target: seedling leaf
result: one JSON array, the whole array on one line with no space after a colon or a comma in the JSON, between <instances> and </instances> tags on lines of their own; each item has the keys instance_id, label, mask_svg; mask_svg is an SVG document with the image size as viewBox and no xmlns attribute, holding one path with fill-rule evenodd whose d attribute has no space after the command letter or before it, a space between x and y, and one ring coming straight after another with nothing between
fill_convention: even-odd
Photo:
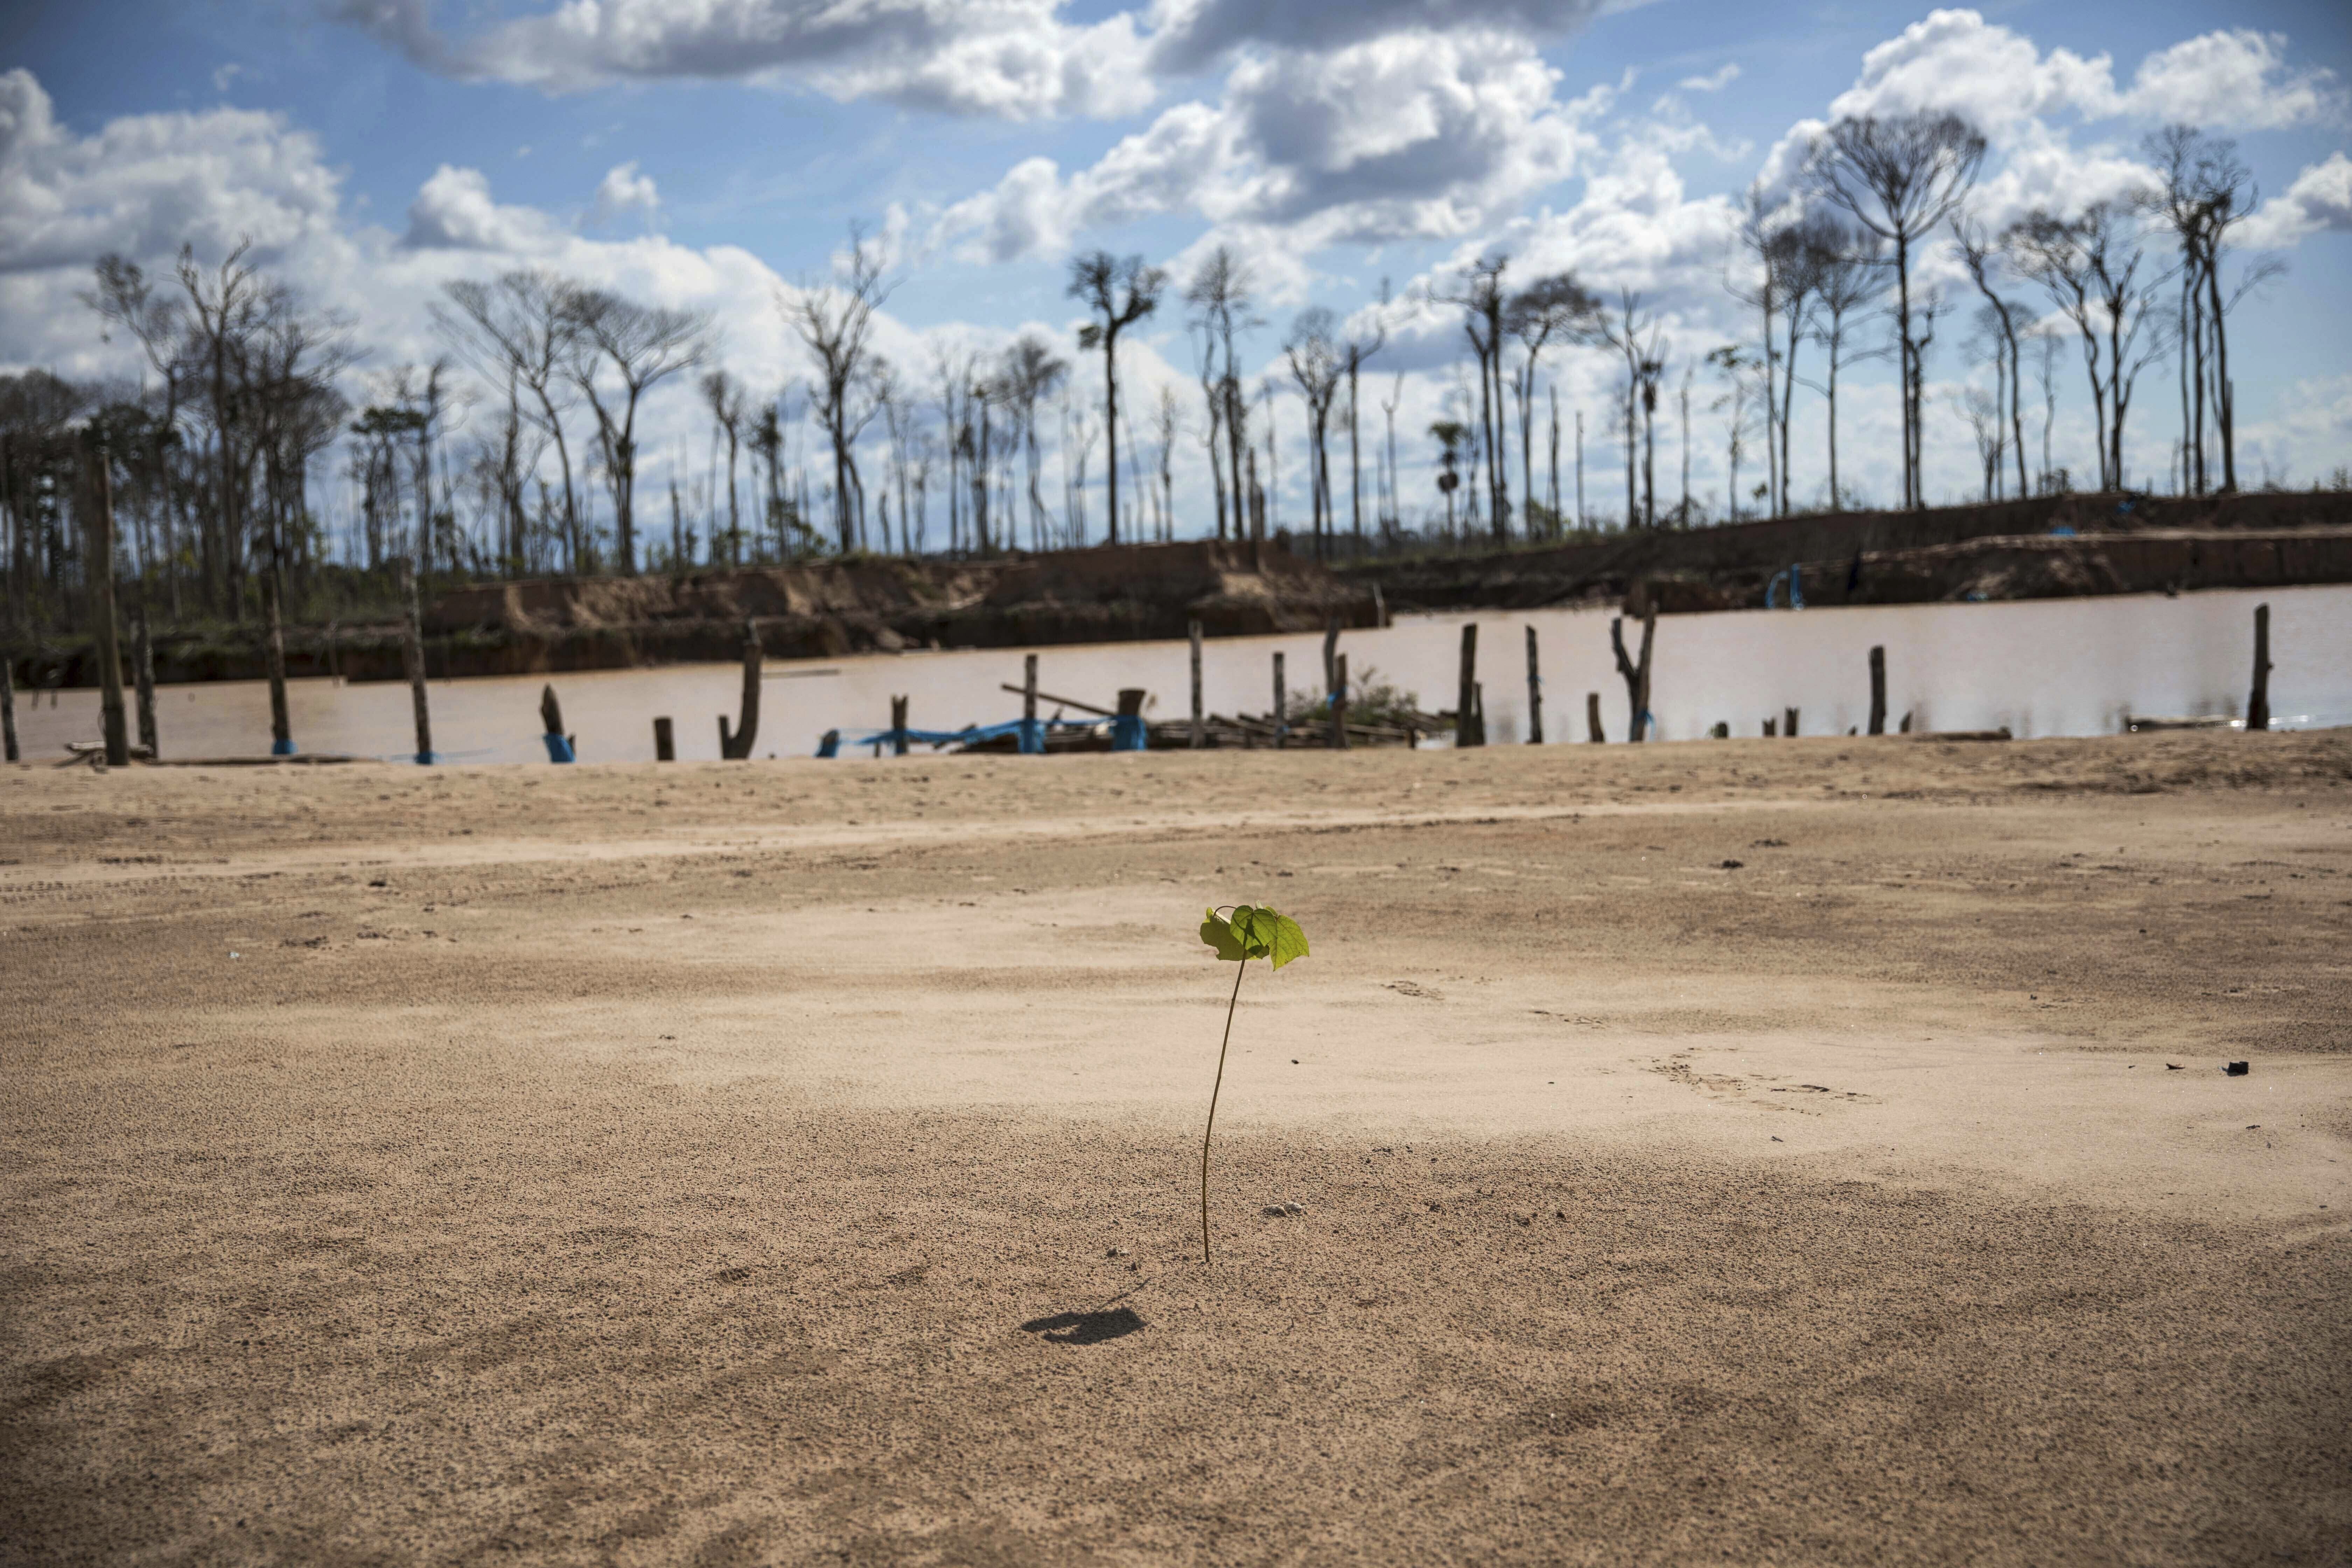
<instances>
[{"instance_id":1,"label":"seedling leaf","mask_svg":"<svg viewBox=\"0 0 2352 1568\"><path fill-rule=\"evenodd\" d=\"M1221 917L1214 909L1208 910L1199 931L1202 941L1214 950L1219 960L1236 962L1235 980L1227 1016L1203 1139L1202 1159L1202 1227L1204 1266L1210 1261L1208 1184L1211 1138L1242 975L1249 959L1268 958L1275 969L1309 953L1308 943L1298 922L1269 908L1239 905L1229 917Z\"/></svg>"}]
</instances>

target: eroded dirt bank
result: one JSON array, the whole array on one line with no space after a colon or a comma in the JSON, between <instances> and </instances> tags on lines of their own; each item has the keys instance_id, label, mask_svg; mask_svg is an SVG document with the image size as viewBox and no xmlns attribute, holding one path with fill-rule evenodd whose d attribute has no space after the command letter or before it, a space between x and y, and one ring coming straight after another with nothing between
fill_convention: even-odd
<instances>
[{"instance_id":1,"label":"eroded dirt bank","mask_svg":"<svg viewBox=\"0 0 2352 1568\"><path fill-rule=\"evenodd\" d=\"M738 1563L2341 1563L2351 1531L2352 735L2326 732L1960 745L1833 740L1441 752L1236 753L506 769L0 771L0 1535L12 1560ZM1213 1175L1217 1268L1197 1261L1197 1137L1228 977L1190 936L1204 902L1272 900L1307 922L1313 958L1245 981Z\"/></svg>"}]
</instances>

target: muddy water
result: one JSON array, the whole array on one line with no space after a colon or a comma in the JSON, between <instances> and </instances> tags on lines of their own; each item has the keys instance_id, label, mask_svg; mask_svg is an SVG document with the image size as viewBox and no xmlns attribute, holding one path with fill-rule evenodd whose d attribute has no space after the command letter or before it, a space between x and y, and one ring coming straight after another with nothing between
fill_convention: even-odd
<instances>
[{"instance_id":1,"label":"muddy water","mask_svg":"<svg viewBox=\"0 0 2352 1568\"><path fill-rule=\"evenodd\" d=\"M1891 727L1907 710L1921 729L2010 729L2020 737L2115 733L2126 715L2242 714L2251 666L2252 606L2273 605L2273 721L2284 728L2352 723L2352 586L2008 603L1745 612L1662 618L1658 629L1651 707L1662 740L1697 739L1719 721L1742 736L1794 705L1804 734L1840 733L1867 721L1869 647L1886 647ZM1432 710L1453 707L1461 624L1475 620L1490 742L1523 742L1530 731L1525 628L1537 630L1546 741L1585 739L1585 693L1597 690L1609 739L1623 740L1630 718L1624 684L1614 671L1604 610L1403 616L1389 628L1344 634L1352 675L1397 684ZM881 655L768 665L756 754L809 755L829 728L850 739L887 725L892 694L908 695L914 727L950 729L1019 717L1019 697L997 689L1022 678L1023 648ZM654 717L673 718L681 758L718 757L717 714L734 712L741 683L739 666L692 665L551 677L583 762L652 759ZM436 750L455 763L545 762L537 707L541 677L433 680L430 689ZM415 749L406 686L314 679L289 685L294 739L302 750L403 759ZM1186 646L1180 641L1039 648L1042 689L1108 708L1122 685L1150 689L1154 718L1179 718L1189 710ZM268 750L268 704L262 682L168 686L159 692L159 728L166 756L257 755ZM1204 648L1205 699L1212 711L1265 711L1270 705L1270 653L1285 651L1292 690L1321 688L1319 635L1213 639ZM66 742L97 738L98 693L80 689L17 701L26 758L60 757Z\"/></svg>"}]
</instances>

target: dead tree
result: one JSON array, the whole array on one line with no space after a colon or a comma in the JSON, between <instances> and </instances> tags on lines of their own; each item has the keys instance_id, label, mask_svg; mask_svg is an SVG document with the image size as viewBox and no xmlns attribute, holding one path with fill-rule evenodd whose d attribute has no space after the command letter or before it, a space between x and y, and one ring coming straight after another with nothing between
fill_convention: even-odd
<instances>
[{"instance_id":1,"label":"dead tree","mask_svg":"<svg viewBox=\"0 0 2352 1568\"><path fill-rule=\"evenodd\" d=\"M1108 464L1107 468L1108 543L1119 543L1118 374L1116 360L1118 338L1125 329L1156 311L1168 279L1161 269L1147 266L1139 255L1115 259L1108 251L1095 250L1072 259L1067 295L1082 301L1097 317L1080 329L1077 342L1081 350L1101 349L1104 358Z\"/></svg>"},{"instance_id":2,"label":"dead tree","mask_svg":"<svg viewBox=\"0 0 2352 1568\"><path fill-rule=\"evenodd\" d=\"M1612 617L1611 628L1612 645L1617 669L1626 683L1632 713L1628 737L1629 742L1643 742L1650 717L1649 705L1656 607L1654 603L1645 608L1643 617L1643 630L1638 662L1629 658L1622 635L1622 617Z\"/></svg>"},{"instance_id":3,"label":"dead tree","mask_svg":"<svg viewBox=\"0 0 2352 1568\"><path fill-rule=\"evenodd\" d=\"M1848 117L1832 125L1814 144L1807 171L1812 189L1892 247L1897 297L1895 321L1904 420L1904 506L1913 509L1925 504L1920 478L1924 341L1914 332L1911 280L1915 249L1957 208L1975 182L1988 146L1984 136L1957 115L1918 112L1885 117Z\"/></svg>"},{"instance_id":4,"label":"dead tree","mask_svg":"<svg viewBox=\"0 0 2352 1568\"><path fill-rule=\"evenodd\" d=\"M701 363L709 353L709 318L701 312L646 306L603 289L576 291L570 308L577 331L569 374L591 406L615 514L615 549L624 575L637 571L634 511L636 416L642 400L658 382ZM617 395L602 391L602 370L608 364L621 383Z\"/></svg>"},{"instance_id":5,"label":"dead tree","mask_svg":"<svg viewBox=\"0 0 2352 1568\"><path fill-rule=\"evenodd\" d=\"M851 226L849 251L838 260L836 281L822 286L804 283L792 300L782 302L786 318L816 363L818 375L814 387L818 414L830 441L834 459L835 518L839 547L845 554L857 548L856 497L863 492L853 454L854 444L878 408L869 395L867 361L874 317L895 286L884 278L885 257L880 245L867 240L859 226Z\"/></svg>"},{"instance_id":6,"label":"dead tree","mask_svg":"<svg viewBox=\"0 0 2352 1568\"><path fill-rule=\"evenodd\" d=\"M749 760L756 739L760 717L763 651L754 623L749 617L743 622L742 672L740 725L730 733L728 718L722 713L718 719L721 755L725 760Z\"/></svg>"}]
</instances>

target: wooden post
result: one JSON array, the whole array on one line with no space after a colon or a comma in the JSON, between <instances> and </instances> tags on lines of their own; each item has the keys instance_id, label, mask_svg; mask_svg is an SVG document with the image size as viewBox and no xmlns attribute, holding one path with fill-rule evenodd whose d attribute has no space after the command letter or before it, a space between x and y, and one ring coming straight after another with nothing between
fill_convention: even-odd
<instances>
[{"instance_id":1,"label":"wooden post","mask_svg":"<svg viewBox=\"0 0 2352 1568\"><path fill-rule=\"evenodd\" d=\"M415 744L415 761L423 765L435 763L432 746L426 678L421 631L421 615L415 574L411 560L403 556L398 568L399 584L404 603L403 628L403 658L404 672L411 688ZM551 687L547 700L551 702ZM551 725L549 732L557 732Z\"/></svg>"},{"instance_id":2,"label":"wooden post","mask_svg":"<svg viewBox=\"0 0 2352 1568\"><path fill-rule=\"evenodd\" d=\"M12 763L21 760L16 721L13 676L13 659L5 655L0 655L0 759Z\"/></svg>"},{"instance_id":3,"label":"wooden post","mask_svg":"<svg viewBox=\"0 0 2352 1568\"><path fill-rule=\"evenodd\" d=\"M113 573L113 525L110 487L110 467L101 448L91 445L89 460L95 467L93 508L90 513L88 565L100 676L102 733L105 761L110 767L128 766L129 742L124 710Z\"/></svg>"},{"instance_id":4,"label":"wooden post","mask_svg":"<svg viewBox=\"0 0 2352 1568\"><path fill-rule=\"evenodd\" d=\"M763 650L753 622L748 616L743 623L742 678L740 726L730 733L725 715L719 716L722 758L729 760L749 760L756 739L759 722Z\"/></svg>"},{"instance_id":5,"label":"wooden post","mask_svg":"<svg viewBox=\"0 0 2352 1568\"><path fill-rule=\"evenodd\" d=\"M1286 748L1287 733L1285 653L1277 649L1272 654L1273 690L1274 744L1276 749Z\"/></svg>"},{"instance_id":6,"label":"wooden post","mask_svg":"<svg viewBox=\"0 0 2352 1568\"><path fill-rule=\"evenodd\" d=\"M1339 653L1334 659L1334 685L1329 697L1330 718L1330 747L1336 750L1349 749L1349 742L1345 726L1346 713L1349 703L1347 688L1348 677L1347 655Z\"/></svg>"},{"instance_id":7,"label":"wooden post","mask_svg":"<svg viewBox=\"0 0 2352 1568\"><path fill-rule=\"evenodd\" d=\"M1034 744L1038 752L1043 752L1042 737L1036 731L1038 698L1037 691L1038 656L1033 653L1024 657L1024 667L1023 719L1024 726L1018 750L1028 752Z\"/></svg>"},{"instance_id":8,"label":"wooden post","mask_svg":"<svg viewBox=\"0 0 2352 1568\"><path fill-rule=\"evenodd\" d=\"M1886 713L1886 688L1885 650L1883 646L1874 646L1868 651L1871 695L1867 733L1875 736L1884 734Z\"/></svg>"},{"instance_id":9,"label":"wooden post","mask_svg":"<svg viewBox=\"0 0 2352 1568\"><path fill-rule=\"evenodd\" d=\"M551 763L569 763L576 760L575 749L576 738L565 734L560 703L551 684L543 684L540 708L543 730L543 739Z\"/></svg>"},{"instance_id":10,"label":"wooden post","mask_svg":"<svg viewBox=\"0 0 2352 1568\"><path fill-rule=\"evenodd\" d=\"M1784 738L1795 738L1799 731L1799 710L1794 707L1788 707L1784 710L1782 732Z\"/></svg>"},{"instance_id":11,"label":"wooden post","mask_svg":"<svg viewBox=\"0 0 2352 1568\"><path fill-rule=\"evenodd\" d=\"M652 720L657 762L668 763L676 760L675 740L672 719L667 716L658 716Z\"/></svg>"},{"instance_id":12,"label":"wooden post","mask_svg":"<svg viewBox=\"0 0 2352 1568\"><path fill-rule=\"evenodd\" d=\"M1601 697L1597 691L1589 691L1586 708L1588 726L1588 740L1590 743L1605 743L1605 735L1601 716Z\"/></svg>"},{"instance_id":13,"label":"wooden post","mask_svg":"<svg viewBox=\"0 0 2352 1568\"><path fill-rule=\"evenodd\" d=\"M1202 628L1198 619L1189 622L1191 705L1191 719L1189 746L1196 749L1204 746L1205 737L1202 658Z\"/></svg>"},{"instance_id":14,"label":"wooden post","mask_svg":"<svg viewBox=\"0 0 2352 1568\"><path fill-rule=\"evenodd\" d=\"M1462 626L1459 658L1455 731L1456 747L1483 745L1484 737L1477 728L1475 679L1477 627L1474 621Z\"/></svg>"},{"instance_id":15,"label":"wooden post","mask_svg":"<svg viewBox=\"0 0 2352 1568\"><path fill-rule=\"evenodd\" d=\"M263 592L268 619L265 649L273 737L271 750L273 755L292 755L297 751L291 737L287 689L283 617L279 591L279 574L273 563L263 572Z\"/></svg>"},{"instance_id":16,"label":"wooden post","mask_svg":"<svg viewBox=\"0 0 2352 1568\"><path fill-rule=\"evenodd\" d=\"M1323 671L1325 675L1327 696L1334 689L1336 652L1341 627L1339 617L1335 615L1327 617L1327 626L1322 652Z\"/></svg>"},{"instance_id":17,"label":"wooden post","mask_svg":"<svg viewBox=\"0 0 2352 1568\"><path fill-rule=\"evenodd\" d=\"M1473 709L1475 731L1478 737L1478 744L1482 746L1486 743L1486 734L1484 720L1483 682L1474 683L1473 691Z\"/></svg>"},{"instance_id":18,"label":"wooden post","mask_svg":"<svg viewBox=\"0 0 2352 1568\"><path fill-rule=\"evenodd\" d=\"M132 617L132 663L139 743L152 759L161 756L154 701L154 676L152 652L146 608L143 603L134 606Z\"/></svg>"},{"instance_id":19,"label":"wooden post","mask_svg":"<svg viewBox=\"0 0 2352 1568\"><path fill-rule=\"evenodd\" d=\"M1778 733L1778 720L1769 717L1762 721L1762 735L1766 738L1775 738Z\"/></svg>"},{"instance_id":20,"label":"wooden post","mask_svg":"<svg viewBox=\"0 0 2352 1568\"><path fill-rule=\"evenodd\" d=\"M1526 629L1529 722L1528 744L1543 743L1541 686L1539 674L1537 630L1531 624Z\"/></svg>"},{"instance_id":21,"label":"wooden post","mask_svg":"<svg viewBox=\"0 0 2352 1568\"><path fill-rule=\"evenodd\" d=\"M1643 616L1643 635L1638 663L1629 658L1622 634L1622 617L1612 618L1611 633L1612 649L1619 672L1625 681L1633 711L1629 725L1629 742L1643 742L1650 719L1649 710L1656 607L1654 602L1647 606Z\"/></svg>"},{"instance_id":22,"label":"wooden post","mask_svg":"<svg viewBox=\"0 0 2352 1568\"><path fill-rule=\"evenodd\" d=\"M894 755L904 756L908 754L908 742L905 732L908 727L908 696L898 695L891 698L891 724Z\"/></svg>"},{"instance_id":23,"label":"wooden post","mask_svg":"<svg viewBox=\"0 0 2352 1568\"><path fill-rule=\"evenodd\" d=\"M2270 606L2263 603L2254 610L2254 658L2246 726L2248 731L2268 731L2271 716L2268 697L2268 678L2273 668L2269 655Z\"/></svg>"}]
</instances>

